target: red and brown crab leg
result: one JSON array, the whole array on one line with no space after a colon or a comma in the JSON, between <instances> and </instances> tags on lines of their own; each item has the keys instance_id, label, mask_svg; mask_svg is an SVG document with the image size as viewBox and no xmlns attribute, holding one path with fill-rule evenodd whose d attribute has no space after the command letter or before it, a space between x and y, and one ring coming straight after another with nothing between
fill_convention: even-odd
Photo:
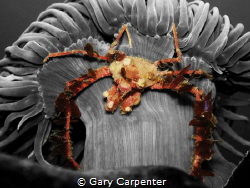
<instances>
[{"instance_id":1,"label":"red and brown crab leg","mask_svg":"<svg viewBox=\"0 0 250 188\"><path fill-rule=\"evenodd\" d=\"M191 168L191 175L195 176L203 180L202 176L215 176L212 172L201 169L201 163L205 160L210 160L214 152L211 146L217 141L211 140L211 135L214 129L217 122L216 118L212 112L213 108L211 96L211 92L206 95L203 90L193 86L193 85L188 84L188 80L183 76L189 73L194 74L187 69L191 66L187 66L187 67L181 70L177 76L174 70L172 75L169 70L166 77L159 82L150 87L153 89L170 89L175 91L178 93L182 93L187 92L192 94L195 96L194 109L194 118L190 121L189 125L196 127L195 134L193 137L195 139L195 143L193 160Z\"/></svg>"},{"instance_id":2,"label":"red and brown crab leg","mask_svg":"<svg viewBox=\"0 0 250 188\"><path fill-rule=\"evenodd\" d=\"M193 137L195 139L195 143L193 160L191 168L191 175L195 176L203 180L202 176L214 176L214 173L206 170L201 170L201 163L205 160L210 160L214 152L211 148L215 141L210 139L213 131L217 122L216 117L213 115L212 110L213 106L212 105L211 93L205 95L204 91L192 85L188 84L188 80L183 76L186 75L199 76L209 78L212 76L201 70L189 70L190 65L179 71L165 71L161 72L161 76L166 76L161 81L151 86L151 89L170 89L180 93L186 92L191 93L195 96L194 112L194 119L190 121L189 125L196 127L195 134ZM182 55L178 43L178 39L175 24L172 25L175 46L177 58L173 58L163 59L159 60L154 63L157 66L168 63L182 62Z\"/></svg>"},{"instance_id":3,"label":"red and brown crab leg","mask_svg":"<svg viewBox=\"0 0 250 188\"><path fill-rule=\"evenodd\" d=\"M173 22L172 27L173 35L174 39L174 43L177 56L176 58L172 58L162 59L159 60L154 63L157 67L164 64L171 63L177 63L175 62L180 63L182 60L182 55L181 51L179 47L178 40L177 32L175 24Z\"/></svg>"},{"instance_id":4,"label":"red and brown crab leg","mask_svg":"<svg viewBox=\"0 0 250 188\"><path fill-rule=\"evenodd\" d=\"M114 47L117 46L118 43L124 32L126 32L128 37L129 46L132 47L132 42L131 37L126 24L124 24L119 31L117 36L115 40L114 40L110 46L109 52L113 52L114 51Z\"/></svg>"},{"instance_id":5,"label":"red and brown crab leg","mask_svg":"<svg viewBox=\"0 0 250 188\"><path fill-rule=\"evenodd\" d=\"M128 30L128 28L126 24L124 24L119 31L117 36L115 40L114 40L110 46L110 47L107 54L105 56L107 60L105 60L111 62L113 60L121 61L122 60L126 57L126 54L123 52L116 50L114 50L114 47L117 46L118 43L124 32L126 32L128 37L129 45L131 48L132 46L132 42L130 34Z\"/></svg>"},{"instance_id":6,"label":"red and brown crab leg","mask_svg":"<svg viewBox=\"0 0 250 188\"><path fill-rule=\"evenodd\" d=\"M107 54L104 56L99 55L98 53L94 51L92 45L88 43L86 45L84 48L84 50L78 50L66 51L62 52L50 53L43 61L44 63L48 61L51 58L66 56L72 55L75 54L82 54L91 57L95 57L95 58L110 62L111 61L114 59L118 60L119 61L125 58L125 53L115 50L114 49L115 46L117 46L118 42L122 36L124 32L126 32L128 36L129 46L132 47L132 42L131 37L126 24L124 24L119 31L117 36L115 40L111 44Z\"/></svg>"},{"instance_id":7,"label":"red and brown crab leg","mask_svg":"<svg viewBox=\"0 0 250 188\"><path fill-rule=\"evenodd\" d=\"M87 43L85 47L83 48L86 50L78 50L66 51L62 52L50 53L43 61L44 63L48 61L51 58L66 56L72 55L75 54L81 54L91 57L95 57L95 58L107 61L111 60L106 56L102 56L95 52L94 52L93 48L91 44Z\"/></svg>"},{"instance_id":8,"label":"red and brown crab leg","mask_svg":"<svg viewBox=\"0 0 250 188\"><path fill-rule=\"evenodd\" d=\"M206 95L203 93L201 97L201 100L196 100L194 106L195 118L190 121L189 125L197 127L196 128L194 138L195 139L195 143L193 161L191 169L191 175L195 176L203 180L202 176L214 176L214 173L210 171L201 169L201 163L205 160L211 160L213 153L214 155L214 151L212 148L213 144L218 141L214 140L211 140L211 133L212 135L214 129L217 122L217 118L213 115L212 111L213 109L211 96L211 92Z\"/></svg>"},{"instance_id":9,"label":"red and brown crab leg","mask_svg":"<svg viewBox=\"0 0 250 188\"><path fill-rule=\"evenodd\" d=\"M205 71L204 71L200 69L196 70L188 70L185 72L185 76L186 75L193 77L193 76L196 77L211 78L213 77ZM172 70L174 71L162 71L161 74L164 75L170 74L172 76L176 76L180 75L180 74L182 70L177 70L179 71ZM190 66L189 64L188 69Z\"/></svg>"},{"instance_id":10,"label":"red and brown crab leg","mask_svg":"<svg viewBox=\"0 0 250 188\"><path fill-rule=\"evenodd\" d=\"M74 98L78 93L87 87L91 84L100 79L109 76L111 76L109 69L109 67L102 67L100 68L95 70L91 70L86 74L82 76L71 81L66 82L66 84L65 88L63 92L59 94L55 101L55 105L59 114L63 114L66 118L59 118L59 120L56 117L55 121L60 121L61 121L60 124L64 124L65 133L64 134L65 140L63 141L67 144L64 147L65 155L65 156L68 160L69 166L77 169L81 169L77 162L73 159L72 154L72 150L70 134L71 120L76 118L80 118L81 114L78 107L75 103ZM63 120L66 122L62 122Z\"/></svg>"},{"instance_id":11,"label":"red and brown crab leg","mask_svg":"<svg viewBox=\"0 0 250 188\"><path fill-rule=\"evenodd\" d=\"M71 81L66 82L66 86L63 92L59 94L55 101L55 105L59 115L63 114L64 116L63 118L59 117L55 118L54 121L55 123L65 125L64 129L65 129L62 137L64 142L66 143L64 147L61 143L58 143L58 146L63 147L64 155L68 160L69 166L77 169L81 169L77 162L73 159L72 155L72 151L70 133L71 121L74 121L75 118L79 118L81 115L80 111L73 98L81 91L96 81L104 77L111 76L110 72L109 67L103 67L95 70L91 70L86 74L82 76ZM127 32L130 45L131 47L131 40L130 35L127 28L127 25L123 25L118 34L116 40L112 43L108 52L104 57L95 52L91 44L87 43L83 50L77 50L67 51L55 53L50 53L44 60L45 63L51 58L66 56L74 54L81 54L110 62L114 59L119 60L117 61L124 59L126 55L122 52L113 49L117 44L120 38L125 31ZM120 91L115 84L109 91L112 97L108 97L108 101L106 106L106 110L112 112L116 109L120 102Z\"/></svg>"}]
</instances>

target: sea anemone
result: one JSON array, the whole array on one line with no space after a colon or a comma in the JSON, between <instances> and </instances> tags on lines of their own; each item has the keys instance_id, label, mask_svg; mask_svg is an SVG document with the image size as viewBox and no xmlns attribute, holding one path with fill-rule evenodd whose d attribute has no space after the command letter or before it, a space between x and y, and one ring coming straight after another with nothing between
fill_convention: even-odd
<instances>
[{"instance_id":1,"label":"sea anemone","mask_svg":"<svg viewBox=\"0 0 250 188\"><path fill-rule=\"evenodd\" d=\"M45 65L42 60L50 53L65 51L82 48L88 43L92 44L95 51L102 55L106 54L111 42L121 26L127 23L132 25L130 32L134 47L128 48L127 38L123 37L117 48L129 55L138 56L152 60L174 56L174 48L171 35L171 24L176 23L180 48L183 55L183 62L172 67L179 70L191 63L191 69L202 69L213 75L214 80L196 78L193 82L207 93L211 91L214 101L214 113L219 121L212 137L217 141L212 148L215 152L212 159L204 164L204 169L209 169L215 173L215 177L205 177L205 183L210 187L223 187L237 165L227 161L217 146L226 148L231 155L243 158L244 154L233 147L232 142L224 140L221 135L227 133L234 140L250 148L250 142L236 134L230 126L231 121L249 121L246 117L235 113L233 109L239 106L246 106L250 104L249 100L239 100L233 94L240 91L249 91L249 44L250 32L243 33L243 25L239 24L234 27L230 23L228 16L221 16L217 7L210 9L209 4L202 1L195 1L188 3L184 0L154 0L150 1L134 0L74 0L53 4L38 16L37 20L29 26L12 46L5 48L6 55L0 62L1 69L0 78L0 101L1 119L4 123L0 129L0 151L36 160L43 165L65 165L65 160L53 155L53 137L60 128L52 122L56 112L54 102L59 93L63 91L66 82L87 73L88 69L103 66L106 62L99 62L95 59L81 56L54 58ZM193 154L194 142L193 138L194 128L187 125L194 115L193 108L193 97L188 94L182 95L169 91L145 91L141 103L128 115L122 115L117 111L112 114L106 113L102 96L102 92L108 90L112 83L112 79L106 78L95 83L79 95L76 100L81 112L81 123L74 125L72 129L73 157L85 170L118 168L130 166L151 165L166 165L173 166L188 172L190 168Z\"/></svg>"}]
</instances>

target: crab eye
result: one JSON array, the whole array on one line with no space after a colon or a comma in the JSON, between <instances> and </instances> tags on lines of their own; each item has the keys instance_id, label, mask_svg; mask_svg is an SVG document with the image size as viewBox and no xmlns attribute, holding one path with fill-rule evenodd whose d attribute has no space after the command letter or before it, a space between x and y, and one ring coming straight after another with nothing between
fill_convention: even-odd
<instances>
[{"instance_id":1,"label":"crab eye","mask_svg":"<svg viewBox=\"0 0 250 188\"><path fill-rule=\"evenodd\" d=\"M125 79L126 75L126 72L124 67L121 68L121 73L122 77L124 77Z\"/></svg>"},{"instance_id":2,"label":"crab eye","mask_svg":"<svg viewBox=\"0 0 250 188\"><path fill-rule=\"evenodd\" d=\"M113 60L114 59L118 61L122 61L126 56L127 55L123 52L117 51L116 50L113 56Z\"/></svg>"}]
</instances>

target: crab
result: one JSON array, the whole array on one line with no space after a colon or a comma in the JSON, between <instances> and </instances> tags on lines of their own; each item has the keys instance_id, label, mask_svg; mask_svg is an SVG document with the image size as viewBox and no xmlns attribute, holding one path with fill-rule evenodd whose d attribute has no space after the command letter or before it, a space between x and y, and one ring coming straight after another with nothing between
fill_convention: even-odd
<instances>
[{"instance_id":1,"label":"crab","mask_svg":"<svg viewBox=\"0 0 250 188\"><path fill-rule=\"evenodd\" d=\"M107 100L105 107L107 111L113 113L120 105L121 114L131 113L133 106L138 105L141 99L142 92L147 88L158 90L167 89L172 90L178 93L189 93L193 94L195 98L194 105L194 118L190 121L189 125L197 127L193 136L195 143L191 169L191 175L196 176L202 179L202 176L214 176L213 172L201 169L201 163L205 160L210 160L214 153L212 146L216 141L211 139L211 135L215 127L217 121L213 113L213 100L211 97L211 92L207 94L202 90L189 83L189 78L196 77L205 77L210 79L213 77L202 70L189 70L190 65L180 70L175 70L171 71L167 70L161 71L160 67L167 64L182 63L182 54L178 44L178 38L175 25L173 22L172 29L175 51L177 57L158 60L154 62L140 57L128 56L123 52L114 49L125 32L127 33L129 45L132 49L132 40L128 28L126 24L121 27L116 38L112 43L107 54L102 56L95 52L92 45L87 43L83 50L76 50L53 53L51 53L43 60L46 62L52 58L80 54L109 62L111 66L105 66L94 70L89 68L88 73L78 78L66 82L65 89L57 97L55 101L55 106L58 112L62 117L55 117L55 122L64 125L63 139L65 154L69 164L75 168L80 169L79 165L72 156L72 146L70 135L70 130L72 122L79 118L81 114L75 100L78 94L93 83L105 77L113 77L114 83L108 91L104 91L103 95Z\"/></svg>"}]
</instances>

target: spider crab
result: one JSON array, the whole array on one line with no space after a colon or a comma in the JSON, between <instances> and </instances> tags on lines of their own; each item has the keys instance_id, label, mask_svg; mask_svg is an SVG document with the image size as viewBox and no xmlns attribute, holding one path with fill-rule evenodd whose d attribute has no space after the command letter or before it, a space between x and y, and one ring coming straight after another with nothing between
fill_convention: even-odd
<instances>
[{"instance_id":1,"label":"spider crab","mask_svg":"<svg viewBox=\"0 0 250 188\"><path fill-rule=\"evenodd\" d=\"M175 24L173 24L172 29L175 49L177 57L173 58L162 59L152 62L150 60L133 56L128 56L123 52L114 49L117 45L122 35L126 32L127 34L130 47L132 47L131 38L128 29L128 25L123 25L120 30L115 40L110 46L108 53L104 57L95 52L92 45L87 43L83 50L76 50L53 53L50 53L44 60L45 63L51 58L71 55L76 54L81 54L109 62L111 66L105 66L94 70L89 68L88 73L66 83L65 88L57 97L55 101L55 106L58 112L57 116L54 120L55 123L64 125L63 138L64 146L64 154L67 158L70 166L80 170L79 164L72 158L72 153L70 133L71 123L77 120L81 115L80 111L74 100L80 92L95 82L102 78L112 76L114 80L114 84L108 91L104 91L103 95L107 100L106 107L106 111L113 113L120 104L121 113L125 114L132 111L132 107L139 104L142 92L147 88L160 90L165 89L169 89L179 93L190 93L195 96L194 109L194 118L190 121L189 125L196 127L194 138L195 142L194 152L191 169L191 175L196 176L202 179L202 176L214 176L212 172L201 169L201 163L205 160L210 160L214 152L211 148L215 140L211 140L211 135L217 121L212 112L213 109L211 93L205 94L203 90L189 83L189 79L196 77L200 77L213 78L203 70L189 70L190 65L180 70L176 70L172 71L168 70L160 71L160 68L166 64L170 66L174 63L181 63L182 59L182 54L178 45L178 39Z\"/></svg>"}]
</instances>

